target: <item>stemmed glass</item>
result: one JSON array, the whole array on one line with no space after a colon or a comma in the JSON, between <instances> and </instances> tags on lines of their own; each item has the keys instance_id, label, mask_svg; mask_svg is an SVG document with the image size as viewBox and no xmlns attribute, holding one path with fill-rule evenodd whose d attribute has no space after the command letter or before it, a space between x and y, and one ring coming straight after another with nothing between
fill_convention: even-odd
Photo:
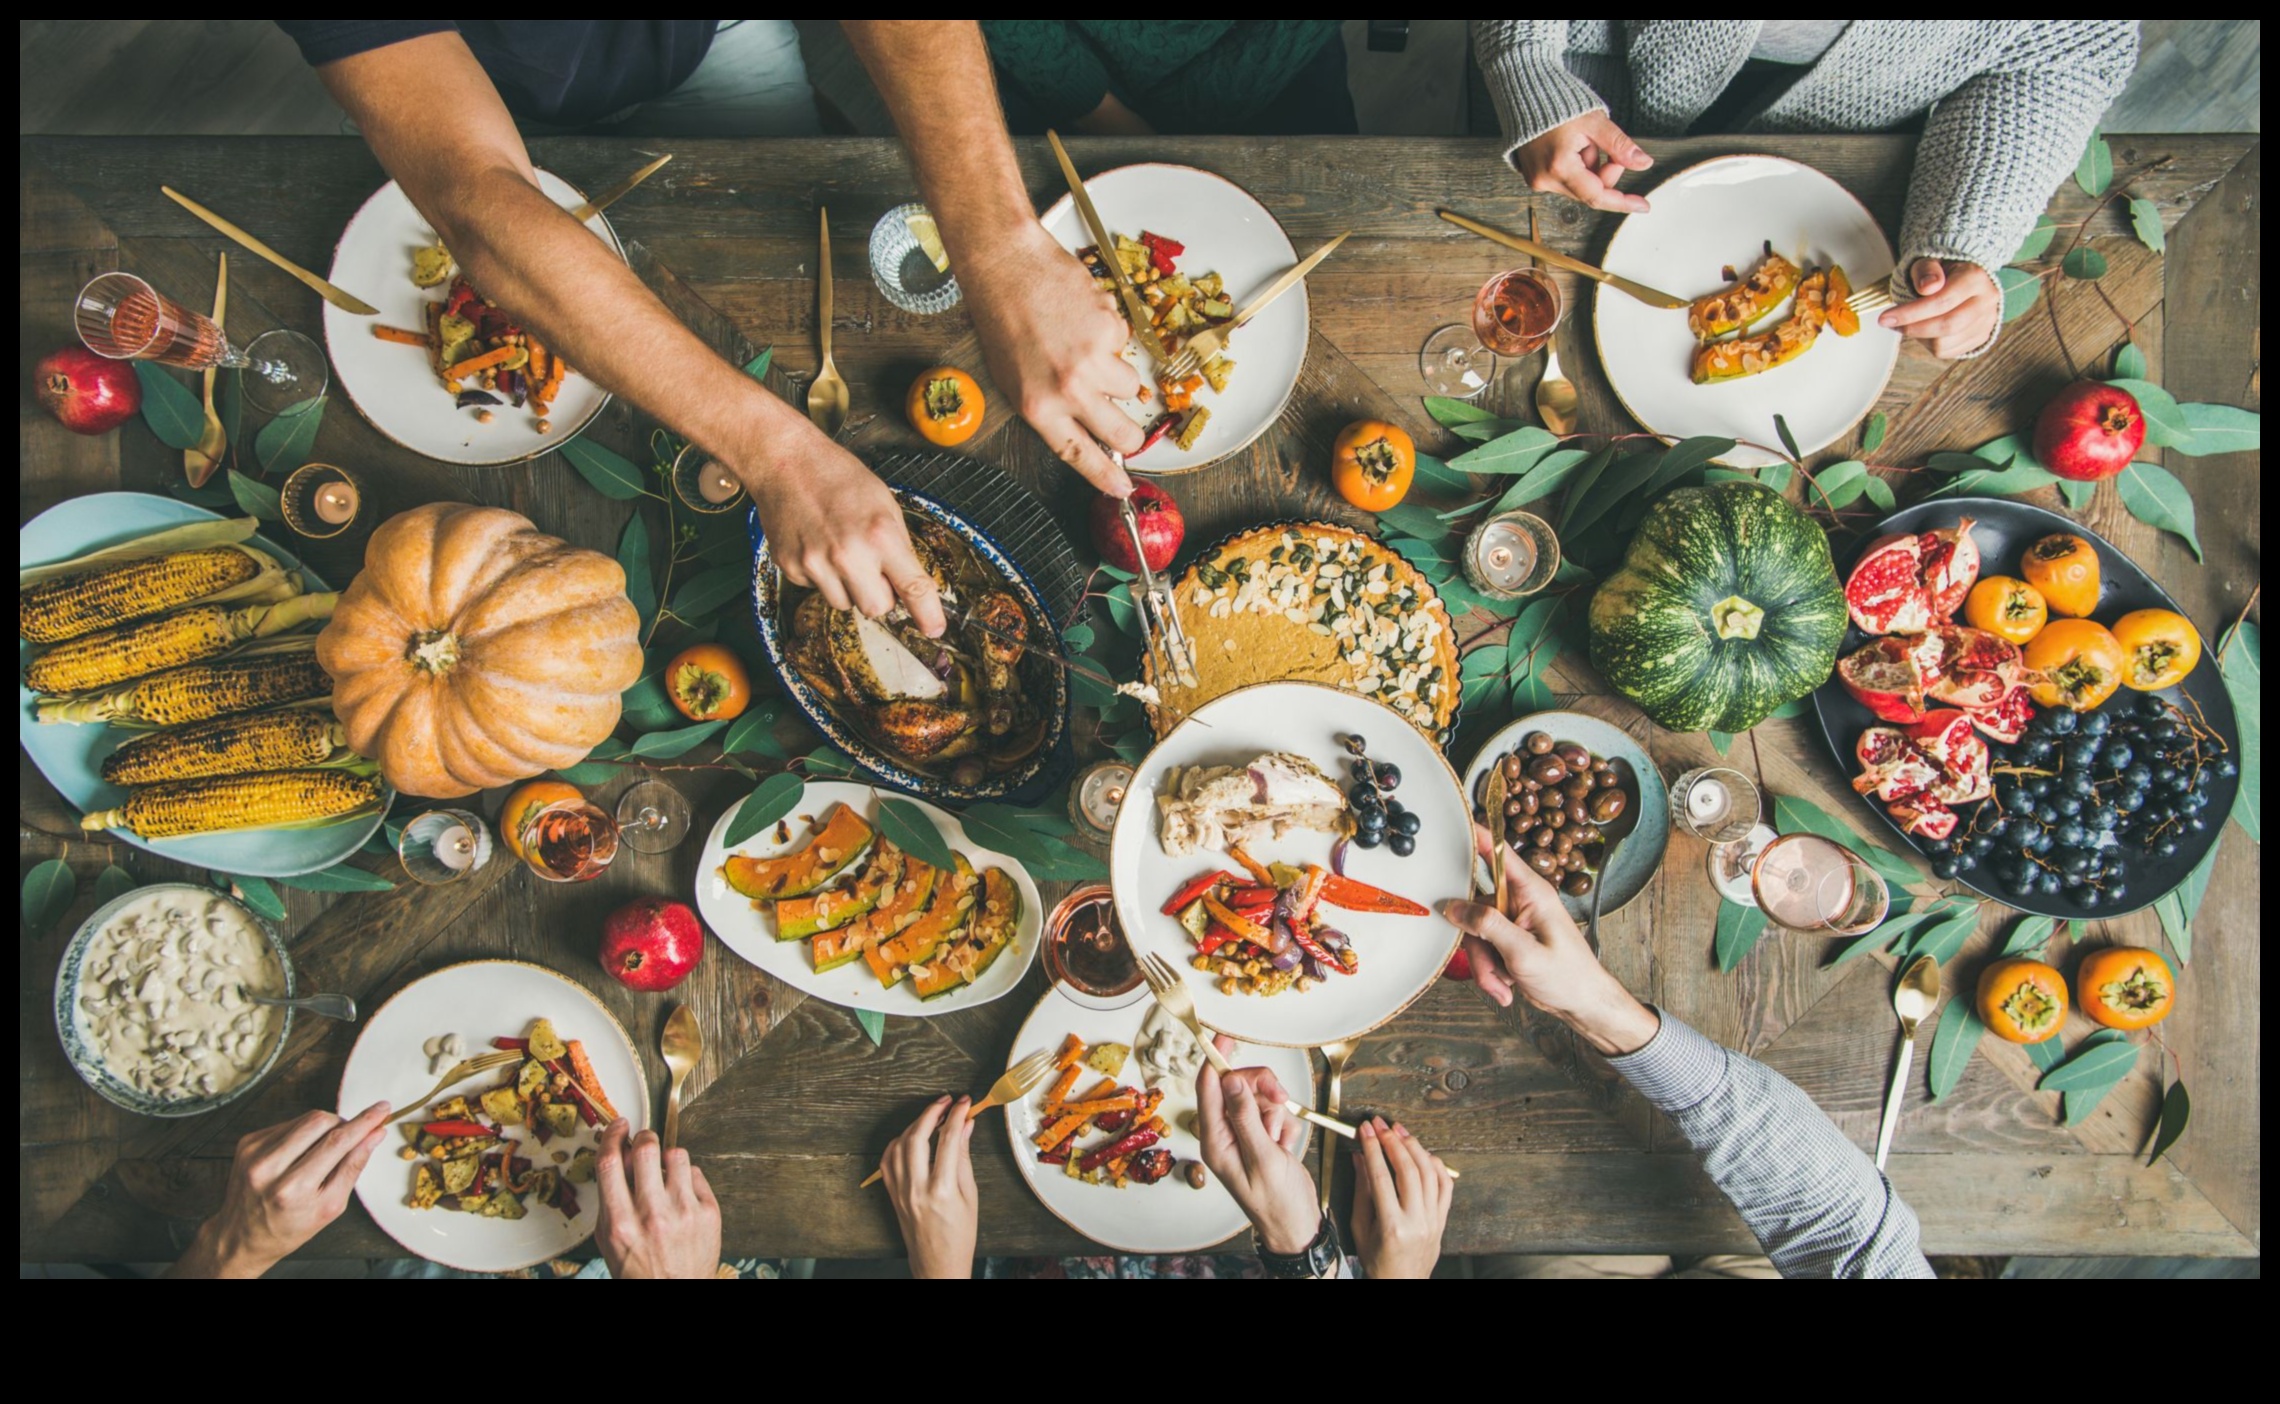
<instances>
[{"instance_id":1,"label":"stemmed glass","mask_svg":"<svg viewBox=\"0 0 2280 1404\"><path fill-rule=\"evenodd\" d=\"M690 804L673 786L650 778L630 787L621 797L615 810L618 834L626 846L643 853L662 853L675 847L688 832L691 814Z\"/></svg>"},{"instance_id":2,"label":"stemmed glass","mask_svg":"<svg viewBox=\"0 0 2280 1404\"><path fill-rule=\"evenodd\" d=\"M1528 356L1546 345L1564 317L1564 300L1556 283L1539 268L1518 268L1489 277L1475 297L1469 325L1448 324L1431 333L1420 353L1420 370L1430 394L1470 400L1493 382L1499 358Z\"/></svg>"},{"instance_id":3,"label":"stemmed glass","mask_svg":"<svg viewBox=\"0 0 2280 1404\"><path fill-rule=\"evenodd\" d=\"M215 368L244 370L246 399L264 413L282 414L323 395L329 379L323 352L311 338L281 328L264 334L240 350L213 319L158 293L145 279L115 271L94 277L74 298L76 329L89 351L113 360L146 360L194 370Z\"/></svg>"}]
</instances>

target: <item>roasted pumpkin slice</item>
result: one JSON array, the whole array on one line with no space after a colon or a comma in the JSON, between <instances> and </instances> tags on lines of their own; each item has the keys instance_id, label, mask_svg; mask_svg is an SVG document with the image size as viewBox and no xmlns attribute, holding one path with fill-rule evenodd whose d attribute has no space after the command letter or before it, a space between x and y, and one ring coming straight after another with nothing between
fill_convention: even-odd
<instances>
[{"instance_id":1,"label":"roasted pumpkin slice","mask_svg":"<svg viewBox=\"0 0 2280 1404\"><path fill-rule=\"evenodd\" d=\"M872 911L838 931L821 933L812 939L811 955L817 972L833 969L869 952L881 942L918 919L934 891L939 870L919 860L905 857L896 878Z\"/></svg>"},{"instance_id":2,"label":"roasted pumpkin slice","mask_svg":"<svg viewBox=\"0 0 2280 1404\"><path fill-rule=\"evenodd\" d=\"M1858 312L1849 303L1854 291L1841 266L1833 265L1828 269L1827 304L1828 327L1841 337L1849 337L1858 333L1861 325Z\"/></svg>"},{"instance_id":3,"label":"roasted pumpkin slice","mask_svg":"<svg viewBox=\"0 0 2280 1404\"><path fill-rule=\"evenodd\" d=\"M1828 321L1827 306L1830 277L1827 270L1816 270L1798 284L1790 318L1763 334L1710 343L1697 348L1691 376L1696 384L1709 384L1762 373L1797 358L1811 347Z\"/></svg>"},{"instance_id":4,"label":"roasted pumpkin slice","mask_svg":"<svg viewBox=\"0 0 2280 1404\"><path fill-rule=\"evenodd\" d=\"M882 987L889 988L899 982L910 966L925 962L949 937L962 930L976 905L979 882L969 862L962 853L955 854L956 870L938 882L931 906L914 921L864 950L865 960Z\"/></svg>"},{"instance_id":5,"label":"roasted pumpkin slice","mask_svg":"<svg viewBox=\"0 0 2280 1404\"><path fill-rule=\"evenodd\" d=\"M824 826L801 849L766 860L731 855L723 866L723 873L733 890L758 902L807 895L827 885L861 856L873 837L872 827L844 803L836 808Z\"/></svg>"},{"instance_id":6,"label":"roasted pumpkin slice","mask_svg":"<svg viewBox=\"0 0 2280 1404\"><path fill-rule=\"evenodd\" d=\"M1697 340L1705 340L1745 330L1764 318L1799 285L1801 272L1797 265L1768 249L1762 260L1745 276L1714 293L1695 300L1689 311L1689 325Z\"/></svg>"},{"instance_id":7,"label":"roasted pumpkin slice","mask_svg":"<svg viewBox=\"0 0 2280 1404\"><path fill-rule=\"evenodd\" d=\"M1022 905L1019 889L1002 870L993 868L983 873L982 900L969 930L955 948L943 950L930 962L912 972L914 987L922 999L931 999L962 986L974 984L1009 947L1020 920Z\"/></svg>"},{"instance_id":8,"label":"roasted pumpkin slice","mask_svg":"<svg viewBox=\"0 0 2280 1404\"><path fill-rule=\"evenodd\" d=\"M882 837L874 841L866 867L851 885L829 887L805 896L784 899L774 904L777 940L804 939L841 928L871 912L903 877L907 860L900 849Z\"/></svg>"}]
</instances>

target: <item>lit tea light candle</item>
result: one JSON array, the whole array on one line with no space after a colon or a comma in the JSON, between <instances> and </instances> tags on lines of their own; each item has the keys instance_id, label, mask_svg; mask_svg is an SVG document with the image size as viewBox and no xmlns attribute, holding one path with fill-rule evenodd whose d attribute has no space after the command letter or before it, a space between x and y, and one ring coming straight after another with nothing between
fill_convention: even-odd
<instances>
[{"instance_id":1,"label":"lit tea light candle","mask_svg":"<svg viewBox=\"0 0 2280 1404\"><path fill-rule=\"evenodd\" d=\"M717 462L707 462L698 472L698 492L707 503L720 504L730 501L741 492L741 485L729 471Z\"/></svg>"},{"instance_id":2,"label":"lit tea light candle","mask_svg":"<svg viewBox=\"0 0 2280 1404\"><path fill-rule=\"evenodd\" d=\"M361 500L354 485L344 480L325 483L313 496L312 509L317 518L329 525L340 526L349 523L356 515Z\"/></svg>"},{"instance_id":3,"label":"lit tea light candle","mask_svg":"<svg viewBox=\"0 0 2280 1404\"><path fill-rule=\"evenodd\" d=\"M1081 777L1072 794L1072 817L1097 834L1105 837L1113 828L1119 808L1123 802L1135 774L1133 767L1120 761L1102 761L1089 768Z\"/></svg>"},{"instance_id":4,"label":"lit tea light candle","mask_svg":"<svg viewBox=\"0 0 2280 1404\"><path fill-rule=\"evenodd\" d=\"M454 871L466 871L474 865L477 844L474 836L465 825L455 824L436 835L431 851L439 863Z\"/></svg>"},{"instance_id":5,"label":"lit tea light candle","mask_svg":"<svg viewBox=\"0 0 2280 1404\"><path fill-rule=\"evenodd\" d=\"M1686 796L1686 806L1689 817L1698 824L1706 826L1715 825L1732 813L1732 799L1725 786L1713 777L1703 777L1689 789Z\"/></svg>"},{"instance_id":6,"label":"lit tea light candle","mask_svg":"<svg viewBox=\"0 0 2280 1404\"><path fill-rule=\"evenodd\" d=\"M1462 564L1467 581L1481 593L1497 599L1513 599L1539 591L1551 581L1559 562L1559 545L1548 524L1528 512L1511 511L1483 521L1468 541Z\"/></svg>"}]
</instances>

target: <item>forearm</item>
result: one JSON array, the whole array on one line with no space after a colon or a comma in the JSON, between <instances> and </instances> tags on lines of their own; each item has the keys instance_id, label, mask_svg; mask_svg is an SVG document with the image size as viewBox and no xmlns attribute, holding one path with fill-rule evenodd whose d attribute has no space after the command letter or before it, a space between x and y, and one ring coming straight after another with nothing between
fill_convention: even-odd
<instances>
[{"instance_id":1,"label":"forearm","mask_svg":"<svg viewBox=\"0 0 2280 1404\"><path fill-rule=\"evenodd\" d=\"M223 1278L256 1278L266 1272L272 1263L249 1254L240 1246L228 1241L228 1236L219 1229L215 1220L209 1219L200 1226L186 1249L166 1271L165 1276L172 1278L204 1279Z\"/></svg>"},{"instance_id":2,"label":"forearm","mask_svg":"<svg viewBox=\"0 0 2280 1404\"><path fill-rule=\"evenodd\" d=\"M1588 84L1568 71L1563 62L1571 21L1557 19L1472 21L1472 38L1477 61L1487 83L1508 148L1517 148L1552 128L1593 110L1604 110L1607 104Z\"/></svg>"},{"instance_id":3,"label":"forearm","mask_svg":"<svg viewBox=\"0 0 2280 1404\"><path fill-rule=\"evenodd\" d=\"M1917 1220L1882 1175L1799 1088L1763 1065L1717 1045L1667 1014L1647 1044L1609 1060L1648 1101L1669 1117L1701 1155L1702 1165L1785 1276L1930 1277L1919 1246Z\"/></svg>"}]
</instances>

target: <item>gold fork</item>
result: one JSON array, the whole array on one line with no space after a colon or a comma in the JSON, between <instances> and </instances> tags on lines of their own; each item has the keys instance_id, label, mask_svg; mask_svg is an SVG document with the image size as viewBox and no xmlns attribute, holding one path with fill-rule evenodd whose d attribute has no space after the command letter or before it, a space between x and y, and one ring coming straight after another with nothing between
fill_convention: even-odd
<instances>
[{"instance_id":1,"label":"gold fork","mask_svg":"<svg viewBox=\"0 0 2280 1404\"><path fill-rule=\"evenodd\" d=\"M1279 276L1249 302L1228 322L1208 329L1188 341L1166 366L1160 378L1178 381L1195 374L1223 349L1228 337L1291 288L1297 285L1351 234L1350 229L1333 238Z\"/></svg>"},{"instance_id":2,"label":"gold fork","mask_svg":"<svg viewBox=\"0 0 2280 1404\"><path fill-rule=\"evenodd\" d=\"M1887 286L1880 283L1855 291L1847 300L1847 305L1856 315L1881 310L1892 305L1894 301Z\"/></svg>"},{"instance_id":3,"label":"gold fork","mask_svg":"<svg viewBox=\"0 0 2280 1404\"><path fill-rule=\"evenodd\" d=\"M994 1083L984 1097L970 1108L969 1117L977 1117L984 1111L1009 1104L1027 1095L1044 1082L1054 1067L1056 1050L1040 1050L1014 1063ZM867 1188L881 1180L884 1174L883 1165L860 1183L859 1188Z\"/></svg>"},{"instance_id":4,"label":"gold fork","mask_svg":"<svg viewBox=\"0 0 2280 1404\"><path fill-rule=\"evenodd\" d=\"M1233 1072L1233 1067L1214 1045L1211 1032L1202 1026L1196 1013L1192 995L1176 968L1159 954L1150 952L1141 959L1142 973L1157 1001L1166 1011L1186 1026L1196 1038L1210 1064L1223 1075ZM1344 1122L1316 1111L1294 1099L1286 1098L1284 1105L1286 1111L1324 1129L1350 1139L1356 1136L1355 1128Z\"/></svg>"},{"instance_id":5,"label":"gold fork","mask_svg":"<svg viewBox=\"0 0 2280 1404\"><path fill-rule=\"evenodd\" d=\"M428 1104L450 1087L478 1073L510 1063L519 1063L527 1056L523 1051L509 1049L488 1052L463 1060L449 1069L438 1083L426 1094L405 1105L405 1109L390 1117L385 1124L391 1125L423 1111Z\"/></svg>"},{"instance_id":6,"label":"gold fork","mask_svg":"<svg viewBox=\"0 0 2280 1404\"><path fill-rule=\"evenodd\" d=\"M1335 1117L1342 1110L1342 1080L1345 1067L1358 1046L1358 1040L1338 1040L1321 1045L1319 1049L1326 1063L1326 1085L1325 1094L1326 1114ZM1328 1214L1334 1163L1329 1141L1325 1140L1322 1144L1319 1161L1318 1188L1321 1212Z\"/></svg>"}]
</instances>

